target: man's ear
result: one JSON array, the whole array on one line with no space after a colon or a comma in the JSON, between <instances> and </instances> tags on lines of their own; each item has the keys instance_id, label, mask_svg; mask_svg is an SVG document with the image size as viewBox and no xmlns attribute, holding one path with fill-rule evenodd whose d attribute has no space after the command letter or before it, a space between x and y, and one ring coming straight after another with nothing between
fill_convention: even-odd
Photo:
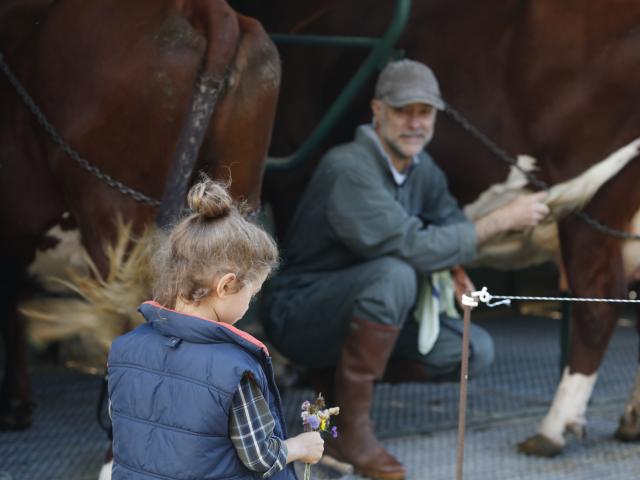
<instances>
[{"instance_id":1,"label":"man's ear","mask_svg":"<svg viewBox=\"0 0 640 480\"><path fill-rule=\"evenodd\" d=\"M377 99L372 99L370 103L371 109L375 120L381 113L382 109L383 106L381 101Z\"/></svg>"},{"instance_id":2,"label":"man's ear","mask_svg":"<svg viewBox=\"0 0 640 480\"><path fill-rule=\"evenodd\" d=\"M373 116L372 120L372 124L373 128L377 131L381 123L381 120L383 116L385 106L382 100L376 99L372 99L370 103L371 108Z\"/></svg>"},{"instance_id":3,"label":"man's ear","mask_svg":"<svg viewBox=\"0 0 640 480\"><path fill-rule=\"evenodd\" d=\"M234 273L227 273L220 278L217 283L215 288L216 294L220 297L224 297L237 291L233 288L233 283L235 282L237 277Z\"/></svg>"}]
</instances>

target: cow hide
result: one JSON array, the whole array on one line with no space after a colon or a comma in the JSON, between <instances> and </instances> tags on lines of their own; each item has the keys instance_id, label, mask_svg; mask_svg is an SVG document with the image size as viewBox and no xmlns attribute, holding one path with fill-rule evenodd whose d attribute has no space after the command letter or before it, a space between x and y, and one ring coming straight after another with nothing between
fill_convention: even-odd
<instances>
[{"instance_id":1,"label":"cow hide","mask_svg":"<svg viewBox=\"0 0 640 480\"><path fill-rule=\"evenodd\" d=\"M522 232L508 232L495 238L481 246L478 256L472 265L505 269L523 268L556 259L559 249L557 222L571 213L581 209L590 201L602 185L617 174L630 160L637 157L640 139L636 139L593 166L577 177L551 187L545 200L551 211L547 219L535 228ZM528 186L529 182L523 172L536 173L536 159L522 154L518 159L518 167L512 166L506 180L502 183L494 185L480 195L476 201L464 207L465 214L470 220L475 220L495 209L503 206L519 195L533 192Z\"/></svg>"}]
</instances>

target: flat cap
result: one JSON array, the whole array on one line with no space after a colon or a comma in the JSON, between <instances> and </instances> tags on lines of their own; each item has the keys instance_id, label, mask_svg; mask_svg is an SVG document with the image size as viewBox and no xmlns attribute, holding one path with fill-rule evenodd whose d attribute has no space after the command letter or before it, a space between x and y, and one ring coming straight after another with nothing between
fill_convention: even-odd
<instances>
[{"instance_id":1,"label":"flat cap","mask_svg":"<svg viewBox=\"0 0 640 480\"><path fill-rule=\"evenodd\" d=\"M395 107L399 107L413 103L423 103L431 105L440 110L444 110L444 103L441 96L438 82L432 70L422 63L406 59L389 63L379 75L375 90L375 98L382 100Z\"/></svg>"}]
</instances>

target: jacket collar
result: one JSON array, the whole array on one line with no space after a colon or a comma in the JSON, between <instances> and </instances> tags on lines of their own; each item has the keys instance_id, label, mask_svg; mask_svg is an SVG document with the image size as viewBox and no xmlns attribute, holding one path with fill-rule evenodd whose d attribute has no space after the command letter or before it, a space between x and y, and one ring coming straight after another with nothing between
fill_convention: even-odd
<instances>
[{"instance_id":1,"label":"jacket collar","mask_svg":"<svg viewBox=\"0 0 640 480\"><path fill-rule=\"evenodd\" d=\"M414 156L411 164L406 173L397 172L389 156L385 151L379 138L371 124L363 124L358 127L356 131L355 141L360 144L366 147L375 157L383 168L389 173L397 186L401 186L406 180L415 166L421 160L419 155Z\"/></svg>"},{"instance_id":2,"label":"jacket collar","mask_svg":"<svg viewBox=\"0 0 640 480\"><path fill-rule=\"evenodd\" d=\"M191 315L184 314L164 307L156 302L148 301L140 305L138 309L148 323L157 331L165 336L178 338L193 343L235 343L258 356L269 355L267 347L261 342L249 334L231 325Z\"/></svg>"}]
</instances>

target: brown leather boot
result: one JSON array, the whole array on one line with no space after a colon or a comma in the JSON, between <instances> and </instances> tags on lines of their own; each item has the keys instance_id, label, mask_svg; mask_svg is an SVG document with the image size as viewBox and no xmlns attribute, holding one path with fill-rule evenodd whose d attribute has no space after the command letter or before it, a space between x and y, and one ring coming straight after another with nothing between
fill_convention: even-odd
<instances>
[{"instance_id":1,"label":"brown leather boot","mask_svg":"<svg viewBox=\"0 0 640 480\"><path fill-rule=\"evenodd\" d=\"M354 317L350 325L351 329L347 335L336 371L335 394L337 404L340 408L340 414L336 417L338 429L338 439L327 441L327 453L342 461L352 464L359 474L378 480L404 480L406 472L405 467L389 454L374 435L370 416L375 380L381 378L399 333L398 328L360 319Z\"/></svg>"}]
</instances>

